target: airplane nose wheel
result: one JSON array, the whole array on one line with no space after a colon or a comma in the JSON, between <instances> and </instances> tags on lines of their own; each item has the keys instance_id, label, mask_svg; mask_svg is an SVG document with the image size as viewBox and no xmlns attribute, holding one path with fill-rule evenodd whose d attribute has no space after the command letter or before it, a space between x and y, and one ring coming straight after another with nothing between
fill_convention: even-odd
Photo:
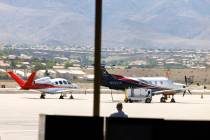
<instances>
[{"instance_id":1,"label":"airplane nose wheel","mask_svg":"<svg viewBox=\"0 0 210 140\"><path fill-rule=\"evenodd\" d=\"M69 98L70 99L74 99L73 95L71 94Z\"/></svg>"}]
</instances>

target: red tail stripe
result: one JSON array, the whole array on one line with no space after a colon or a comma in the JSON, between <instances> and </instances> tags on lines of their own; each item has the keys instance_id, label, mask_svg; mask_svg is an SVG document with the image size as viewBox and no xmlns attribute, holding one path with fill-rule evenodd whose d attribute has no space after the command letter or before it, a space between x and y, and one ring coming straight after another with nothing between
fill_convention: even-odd
<instances>
[{"instance_id":1,"label":"red tail stripe","mask_svg":"<svg viewBox=\"0 0 210 140\"><path fill-rule=\"evenodd\" d=\"M36 72L32 72L30 76L26 82L24 86L24 88L30 88L32 85L36 75Z\"/></svg>"},{"instance_id":2,"label":"red tail stripe","mask_svg":"<svg viewBox=\"0 0 210 140\"><path fill-rule=\"evenodd\" d=\"M25 83L26 82L17 75L11 71L6 72L12 77L10 78L12 78L18 83L20 87L23 87Z\"/></svg>"}]
</instances>

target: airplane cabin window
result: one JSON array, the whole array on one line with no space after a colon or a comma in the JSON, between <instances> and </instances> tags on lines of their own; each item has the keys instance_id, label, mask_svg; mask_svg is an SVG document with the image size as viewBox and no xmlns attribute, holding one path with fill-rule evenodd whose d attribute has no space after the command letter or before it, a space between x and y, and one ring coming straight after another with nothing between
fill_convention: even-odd
<instances>
[{"instance_id":1,"label":"airplane cabin window","mask_svg":"<svg viewBox=\"0 0 210 140\"><path fill-rule=\"evenodd\" d=\"M68 83L64 80L63 83L66 84Z\"/></svg>"}]
</instances>

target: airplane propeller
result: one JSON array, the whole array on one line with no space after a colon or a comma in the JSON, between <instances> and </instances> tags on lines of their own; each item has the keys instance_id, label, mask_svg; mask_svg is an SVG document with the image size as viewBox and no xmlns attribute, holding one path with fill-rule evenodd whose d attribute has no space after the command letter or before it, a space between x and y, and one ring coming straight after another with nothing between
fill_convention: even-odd
<instances>
[{"instance_id":1,"label":"airplane propeller","mask_svg":"<svg viewBox=\"0 0 210 140\"><path fill-rule=\"evenodd\" d=\"M183 93L183 98L185 95L187 91L189 94L193 94L191 92L187 87L189 87L189 85L193 83L192 78L187 78L186 74L185 77L185 84L184 88L186 88ZM189 82L190 82L190 83L189 84Z\"/></svg>"},{"instance_id":2,"label":"airplane propeller","mask_svg":"<svg viewBox=\"0 0 210 140\"><path fill-rule=\"evenodd\" d=\"M186 92L187 91L188 91L188 93L192 94L189 89L187 90L184 90L183 94L183 98L185 96Z\"/></svg>"}]
</instances>

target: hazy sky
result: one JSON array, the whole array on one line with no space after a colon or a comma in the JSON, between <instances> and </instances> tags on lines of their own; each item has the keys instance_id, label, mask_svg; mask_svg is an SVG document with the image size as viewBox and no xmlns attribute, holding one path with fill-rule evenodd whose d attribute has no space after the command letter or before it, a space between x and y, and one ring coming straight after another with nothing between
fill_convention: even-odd
<instances>
[{"instance_id":1,"label":"hazy sky","mask_svg":"<svg viewBox=\"0 0 210 140\"><path fill-rule=\"evenodd\" d=\"M196 47L207 48L210 44L209 38L210 34L210 1L206 0L177 0L175 1L169 0L103 0L103 43L103 47L133 47L166 48L198 48ZM0 0L0 16L2 17L0 20L0 41L5 42L37 44L56 44L60 45L69 44L88 44L93 45L94 35L94 0L14 0Z\"/></svg>"}]
</instances>

